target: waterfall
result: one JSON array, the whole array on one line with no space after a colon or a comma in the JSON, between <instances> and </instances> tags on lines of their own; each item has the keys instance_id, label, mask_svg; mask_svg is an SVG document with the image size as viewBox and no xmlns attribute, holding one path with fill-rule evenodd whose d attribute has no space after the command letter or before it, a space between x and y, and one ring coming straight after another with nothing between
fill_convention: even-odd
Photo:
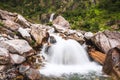
<instances>
[{"instance_id":1,"label":"waterfall","mask_svg":"<svg viewBox=\"0 0 120 80\"><path fill-rule=\"evenodd\" d=\"M101 67L102 66L100 66L94 62L92 62L90 61L87 53L83 47L76 41L71 39L65 40L60 37L56 35L52 35L53 37L47 41L51 43L49 47L48 47L47 43L46 46L45 44L42 50L42 54L45 56L46 62L47 60L45 67L44 66L42 70L39 71L43 74L48 75L58 75L62 74L77 73L86 73L90 71L99 71L100 73Z\"/></svg>"},{"instance_id":2,"label":"waterfall","mask_svg":"<svg viewBox=\"0 0 120 80\"><path fill-rule=\"evenodd\" d=\"M49 22L52 22L55 14L56 13L52 13L50 16Z\"/></svg>"}]
</instances>

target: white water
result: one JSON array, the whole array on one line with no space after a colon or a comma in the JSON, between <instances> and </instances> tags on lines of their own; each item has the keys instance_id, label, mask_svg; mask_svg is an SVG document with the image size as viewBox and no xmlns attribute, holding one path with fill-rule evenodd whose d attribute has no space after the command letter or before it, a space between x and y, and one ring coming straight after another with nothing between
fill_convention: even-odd
<instances>
[{"instance_id":1,"label":"white water","mask_svg":"<svg viewBox=\"0 0 120 80\"><path fill-rule=\"evenodd\" d=\"M88 57L87 53L84 49L79 43L74 40L68 39L70 40L65 40L58 36L53 35L55 38L57 42L57 43L51 45L51 47L49 48L47 53L45 53L45 51L46 45L44 45L42 52L44 55L47 61L45 64L46 64L45 67L43 67L40 71L41 74L47 75L60 76L61 74L65 74L76 73L84 74L88 73L92 71L97 72L101 72L101 68L103 68L94 62L91 62Z\"/></svg>"},{"instance_id":2,"label":"white water","mask_svg":"<svg viewBox=\"0 0 120 80\"><path fill-rule=\"evenodd\" d=\"M49 20L51 23L53 20L53 18L55 14L56 13L52 13Z\"/></svg>"}]
</instances>

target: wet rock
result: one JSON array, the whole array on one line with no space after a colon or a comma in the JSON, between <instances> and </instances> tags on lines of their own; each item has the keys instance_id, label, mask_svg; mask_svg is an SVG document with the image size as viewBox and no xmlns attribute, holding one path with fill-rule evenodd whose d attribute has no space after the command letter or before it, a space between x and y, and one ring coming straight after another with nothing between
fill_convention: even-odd
<instances>
[{"instance_id":1,"label":"wet rock","mask_svg":"<svg viewBox=\"0 0 120 80\"><path fill-rule=\"evenodd\" d=\"M26 58L17 54L10 54L11 59L11 63L14 64L18 64L23 63L26 59Z\"/></svg>"},{"instance_id":2,"label":"wet rock","mask_svg":"<svg viewBox=\"0 0 120 80\"><path fill-rule=\"evenodd\" d=\"M1 44L0 47L6 48L8 50L12 53L16 53L22 55L29 56L27 55L32 55L33 54L33 50L31 46L29 46L28 42L24 40L16 39L12 40L2 41L0 43Z\"/></svg>"},{"instance_id":3,"label":"wet rock","mask_svg":"<svg viewBox=\"0 0 120 80\"><path fill-rule=\"evenodd\" d=\"M0 47L0 64L4 65L2 64L6 65L4 64L9 64L10 62L10 58L8 50L5 49Z\"/></svg>"},{"instance_id":4,"label":"wet rock","mask_svg":"<svg viewBox=\"0 0 120 80\"><path fill-rule=\"evenodd\" d=\"M103 72L107 74L108 75L114 76L113 75L119 80L120 76L120 47L118 46L116 47L115 47L109 50L106 56L106 57L103 67Z\"/></svg>"},{"instance_id":5,"label":"wet rock","mask_svg":"<svg viewBox=\"0 0 120 80\"><path fill-rule=\"evenodd\" d=\"M88 51L91 58L95 61L103 65L105 60L106 54L100 52L93 49L89 50L91 51Z\"/></svg>"},{"instance_id":6,"label":"wet rock","mask_svg":"<svg viewBox=\"0 0 120 80\"><path fill-rule=\"evenodd\" d=\"M40 78L40 72L35 69L30 68L30 69L26 71L26 74L29 79L34 80L39 80Z\"/></svg>"},{"instance_id":7,"label":"wet rock","mask_svg":"<svg viewBox=\"0 0 120 80\"><path fill-rule=\"evenodd\" d=\"M112 48L118 46L116 45L120 45L120 35L119 37L120 33L120 32L112 31L106 31L102 32L99 32L94 36L91 38L92 42L103 52L106 53Z\"/></svg>"},{"instance_id":8,"label":"wet rock","mask_svg":"<svg viewBox=\"0 0 120 80\"><path fill-rule=\"evenodd\" d=\"M69 22L65 20L62 16L58 16L54 21L53 19L53 24L55 24L65 28L70 28L70 26Z\"/></svg>"}]
</instances>

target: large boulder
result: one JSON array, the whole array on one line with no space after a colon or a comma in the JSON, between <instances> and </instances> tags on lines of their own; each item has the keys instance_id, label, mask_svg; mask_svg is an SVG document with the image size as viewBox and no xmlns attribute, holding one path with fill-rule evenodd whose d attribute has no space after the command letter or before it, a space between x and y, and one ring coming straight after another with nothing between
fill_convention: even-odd
<instances>
[{"instance_id":1,"label":"large boulder","mask_svg":"<svg viewBox=\"0 0 120 80\"><path fill-rule=\"evenodd\" d=\"M111 75L117 78L113 80L119 80L120 78L120 46L116 46L118 47L115 47L109 50L106 56L106 57L103 67L103 72L107 74L107 75Z\"/></svg>"},{"instance_id":2,"label":"large boulder","mask_svg":"<svg viewBox=\"0 0 120 80\"><path fill-rule=\"evenodd\" d=\"M69 22L62 17L63 16L58 16L54 21L53 19L53 24L55 24L65 28L70 28L70 26Z\"/></svg>"},{"instance_id":3,"label":"large boulder","mask_svg":"<svg viewBox=\"0 0 120 80\"><path fill-rule=\"evenodd\" d=\"M120 45L120 35L119 37L120 33L120 32L114 31L106 31L102 32L99 32L94 36L91 38L92 42L103 52L106 53L108 53L108 51L112 48L118 46L116 45Z\"/></svg>"},{"instance_id":4,"label":"large boulder","mask_svg":"<svg viewBox=\"0 0 120 80\"><path fill-rule=\"evenodd\" d=\"M1 44L0 47L2 47L8 50L12 53L16 53L20 55L29 56L33 54L33 50L31 46L29 45L27 41L18 39L15 39L13 40L1 41L0 44Z\"/></svg>"}]
</instances>

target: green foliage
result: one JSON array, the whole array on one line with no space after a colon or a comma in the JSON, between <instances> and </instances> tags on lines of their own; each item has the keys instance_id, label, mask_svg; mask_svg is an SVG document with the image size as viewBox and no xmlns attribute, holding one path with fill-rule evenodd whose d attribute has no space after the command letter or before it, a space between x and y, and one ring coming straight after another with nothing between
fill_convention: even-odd
<instances>
[{"instance_id":1,"label":"green foliage","mask_svg":"<svg viewBox=\"0 0 120 80\"><path fill-rule=\"evenodd\" d=\"M52 22L48 22L47 25L52 26L54 24Z\"/></svg>"},{"instance_id":2,"label":"green foliage","mask_svg":"<svg viewBox=\"0 0 120 80\"><path fill-rule=\"evenodd\" d=\"M5 25L0 21L0 27Z\"/></svg>"},{"instance_id":3,"label":"green foliage","mask_svg":"<svg viewBox=\"0 0 120 80\"><path fill-rule=\"evenodd\" d=\"M0 3L0 7L1 9L5 9L9 11L16 12L20 13L28 19L29 19L34 22L43 23L41 17L42 14L50 14L54 12L61 15L70 22L72 30L73 29L78 29L83 30L96 32L100 30L101 31L108 29L111 30L110 25L105 25L109 22L114 21L114 23L112 25L117 23L115 22L120 20L120 0L93 0L97 2L91 2L91 0L57 0L1 0ZM45 24L47 24L51 26L52 24L49 22Z\"/></svg>"}]
</instances>

